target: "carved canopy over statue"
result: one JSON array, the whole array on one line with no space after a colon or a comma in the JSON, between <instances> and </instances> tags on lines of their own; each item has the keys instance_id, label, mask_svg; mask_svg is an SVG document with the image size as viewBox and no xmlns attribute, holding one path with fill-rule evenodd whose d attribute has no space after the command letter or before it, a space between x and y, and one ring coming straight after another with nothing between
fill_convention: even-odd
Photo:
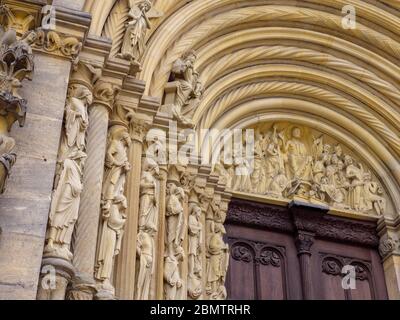
<instances>
[{"instance_id":1,"label":"carved canopy over statue","mask_svg":"<svg viewBox=\"0 0 400 320\"><path fill-rule=\"evenodd\" d=\"M287 123L278 123L270 125L262 125L255 128L254 158L252 162L239 155L229 164L223 162L223 156L215 169L230 188L234 191L259 194L274 198L285 199L298 198L302 200L328 205L334 208L379 216L385 214L387 207L387 198L381 185L365 164L358 160L349 152L345 152L343 146L331 138L312 129ZM247 168L248 174L243 171L243 166Z\"/></svg>"}]
</instances>

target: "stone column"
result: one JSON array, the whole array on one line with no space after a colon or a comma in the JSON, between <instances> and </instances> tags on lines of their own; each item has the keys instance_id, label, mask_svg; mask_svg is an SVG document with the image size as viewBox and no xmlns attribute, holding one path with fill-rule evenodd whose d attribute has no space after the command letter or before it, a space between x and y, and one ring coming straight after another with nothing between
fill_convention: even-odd
<instances>
[{"instance_id":1,"label":"stone column","mask_svg":"<svg viewBox=\"0 0 400 320\"><path fill-rule=\"evenodd\" d=\"M385 275L387 291L388 291L388 296L390 300L400 300L400 217L394 220L382 218L378 223L378 232L381 237L379 248L379 252L382 258L383 266Z\"/></svg>"},{"instance_id":2,"label":"stone column","mask_svg":"<svg viewBox=\"0 0 400 320\"><path fill-rule=\"evenodd\" d=\"M303 231L299 231L296 237L295 242L298 253L299 260L300 264L303 298L305 300L311 300L314 296L313 291L313 287L311 263L311 248L314 243L314 234Z\"/></svg>"},{"instance_id":3,"label":"stone column","mask_svg":"<svg viewBox=\"0 0 400 320\"><path fill-rule=\"evenodd\" d=\"M99 80L94 87L94 95L95 99L89 110L89 126L87 134L87 156L83 178L83 191L81 197L79 212L79 216L74 235L74 242L73 246L74 254L73 263L77 270L77 273L73 281L68 298L72 300L92 300L95 289L95 282L93 278L98 230L100 215L100 206L105 156L107 142L107 138L109 115L112 110L116 89L113 84Z\"/></svg>"},{"instance_id":4,"label":"stone column","mask_svg":"<svg viewBox=\"0 0 400 320\"><path fill-rule=\"evenodd\" d=\"M160 168L160 174L159 205L159 215L158 238L157 250L158 256L158 261L156 271L156 300L164 300L164 271L163 264L165 249L165 222L166 200L167 183L168 173L168 169L167 165L161 165Z\"/></svg>"},{"instance_id":5,"label":"stone column","mask_svg":"<svg viewBox=\"0 0 400 320\"><path fill-rule=\"evenodd\" d=\"M314 294L311 263L312 249L315 239L315 235L317 231L315 224L309 222L318 219L329 211L329 207L320 205L316 205L293 200L289 205L289 209L292 215L295 227L297 232L296 236L295 243L297 249L301 272L303 299L308 300L314 299L315 295Z\"/></svg>"},{"instance_id":6,"label":"stone column","mask_svg":"<svg viewBox=\"0 0 400 320\"><path fill-rule=\"evenodd\" d=\"M82 176L86 155L85 135L87 131L88 121L87 109L93 100L91 79L93 74L82 63L71 77L65 108L65 118L60 146L58 154L57 167L47 232L42 264L42 271L46 270L49 274L43 273L38 292L38 299L53 300L60 300L65 299L67 285L75 275L75 269L72 264L73 255L71 246L73 229L76 225L76 220L79 216L78 206L81 200ZM46 277L56 276L56 286L45 286ZM72 113L76 117L70 117Z\"/></svg>"},{"instance_id":7,"label":"stone column","mask_svg":"<svg viewBox=\"0 0 400 320\"><path fill-rule=\"evenodd\" d=\"M133 79L126 79L131 80L130 84L126 84L127 88L136 89L136 100L132 97L129 102L137 105L133 108L134 112L129 116L130 120L129 129L132 141L129 151L128 156L132 169L128 174L126 186L126 196L128 200L127 217L121 251L118 257L115 269L115 280L116 298L124 300L133 300L135 296L135 286L136 254L138 224L141 174L142 168L142 162L143 144L145 136L159 107L159 101L153 98L143 96L139 104L138 99L138 87L139 83Z\"/></svg>"},{"instance_id":8,"label":"stone column","mask_svg":"<svg viewBox=\"0 0 400 320\"><path fill-rule=\"evenodd\" d=\"M125 233L120 254L118 260L115 275L116 296L120 299L125 300L134 300L135 284L136 256L136 248L139 210L140 183L141 173L141 164L143 144L144 137L149 127L149 124L136 118L131 118L130 129L132 140L132 144L129 151L129 161L132 165L132 169L128 175L126 191L127 190L128 207L127 214L127 222L125 228Z\"/></svg>"}]
</instances>

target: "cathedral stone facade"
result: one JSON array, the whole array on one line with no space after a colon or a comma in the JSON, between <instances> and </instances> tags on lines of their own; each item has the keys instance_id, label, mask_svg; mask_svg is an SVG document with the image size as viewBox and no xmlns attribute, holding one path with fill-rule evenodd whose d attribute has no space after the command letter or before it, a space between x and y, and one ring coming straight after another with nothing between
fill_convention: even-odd
<instances>
[{"instance_id":1,"label":"cathedral stone facade","mask_svg":"<svg viewBox=\"0 0 400 320\"><path fill-rule=\"evenodd\" d=\"M301 0L51 0L2 0L0 10L0 299L77 300L151 300L302 299L400 299L400 3L396 0ZM342 286L345 267L355 268L355 288Z\"/></svg>"}]
</instances>

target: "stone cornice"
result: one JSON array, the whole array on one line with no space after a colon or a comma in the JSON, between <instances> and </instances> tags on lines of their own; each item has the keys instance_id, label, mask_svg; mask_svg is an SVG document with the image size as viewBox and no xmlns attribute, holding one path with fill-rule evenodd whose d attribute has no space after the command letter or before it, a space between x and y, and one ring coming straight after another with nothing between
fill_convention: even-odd
<instances>
[{"instance_id":1,"label":"stone cornice","mask_svg":"<svg viewBox=\"0 0 400 320\"><path fill-rule=\"evenodd\" d=\"M98 37L92 36L88 36L79 58L81 62L91 64L91 65L99 68L103 68L105 64L111 48L111 40L107 38Z\"/></svg>"}]
</instances>

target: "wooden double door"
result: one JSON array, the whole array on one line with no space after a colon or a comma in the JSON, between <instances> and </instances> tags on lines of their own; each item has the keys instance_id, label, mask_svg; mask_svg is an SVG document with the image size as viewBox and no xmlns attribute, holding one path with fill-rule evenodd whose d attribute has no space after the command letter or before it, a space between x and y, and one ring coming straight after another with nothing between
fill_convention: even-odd
<instances>
[{"instance_id":1,"label":"wooden double door","mask_svg":"<svg viewBox=\"0 0 400 320\"><path fill-rule=\"evenodd\" d=\"M294 203L289 208L260 204L234 199L231 203L226 225L228 242L230 246L230 265L227 278L228 299L263 300L312 299L368 300L373 299L388 299L381 260L378 253L378 238L376 234L376 223L364 222L327 215L324 208L312 207Z\"/></svg>"}]
</instances>

